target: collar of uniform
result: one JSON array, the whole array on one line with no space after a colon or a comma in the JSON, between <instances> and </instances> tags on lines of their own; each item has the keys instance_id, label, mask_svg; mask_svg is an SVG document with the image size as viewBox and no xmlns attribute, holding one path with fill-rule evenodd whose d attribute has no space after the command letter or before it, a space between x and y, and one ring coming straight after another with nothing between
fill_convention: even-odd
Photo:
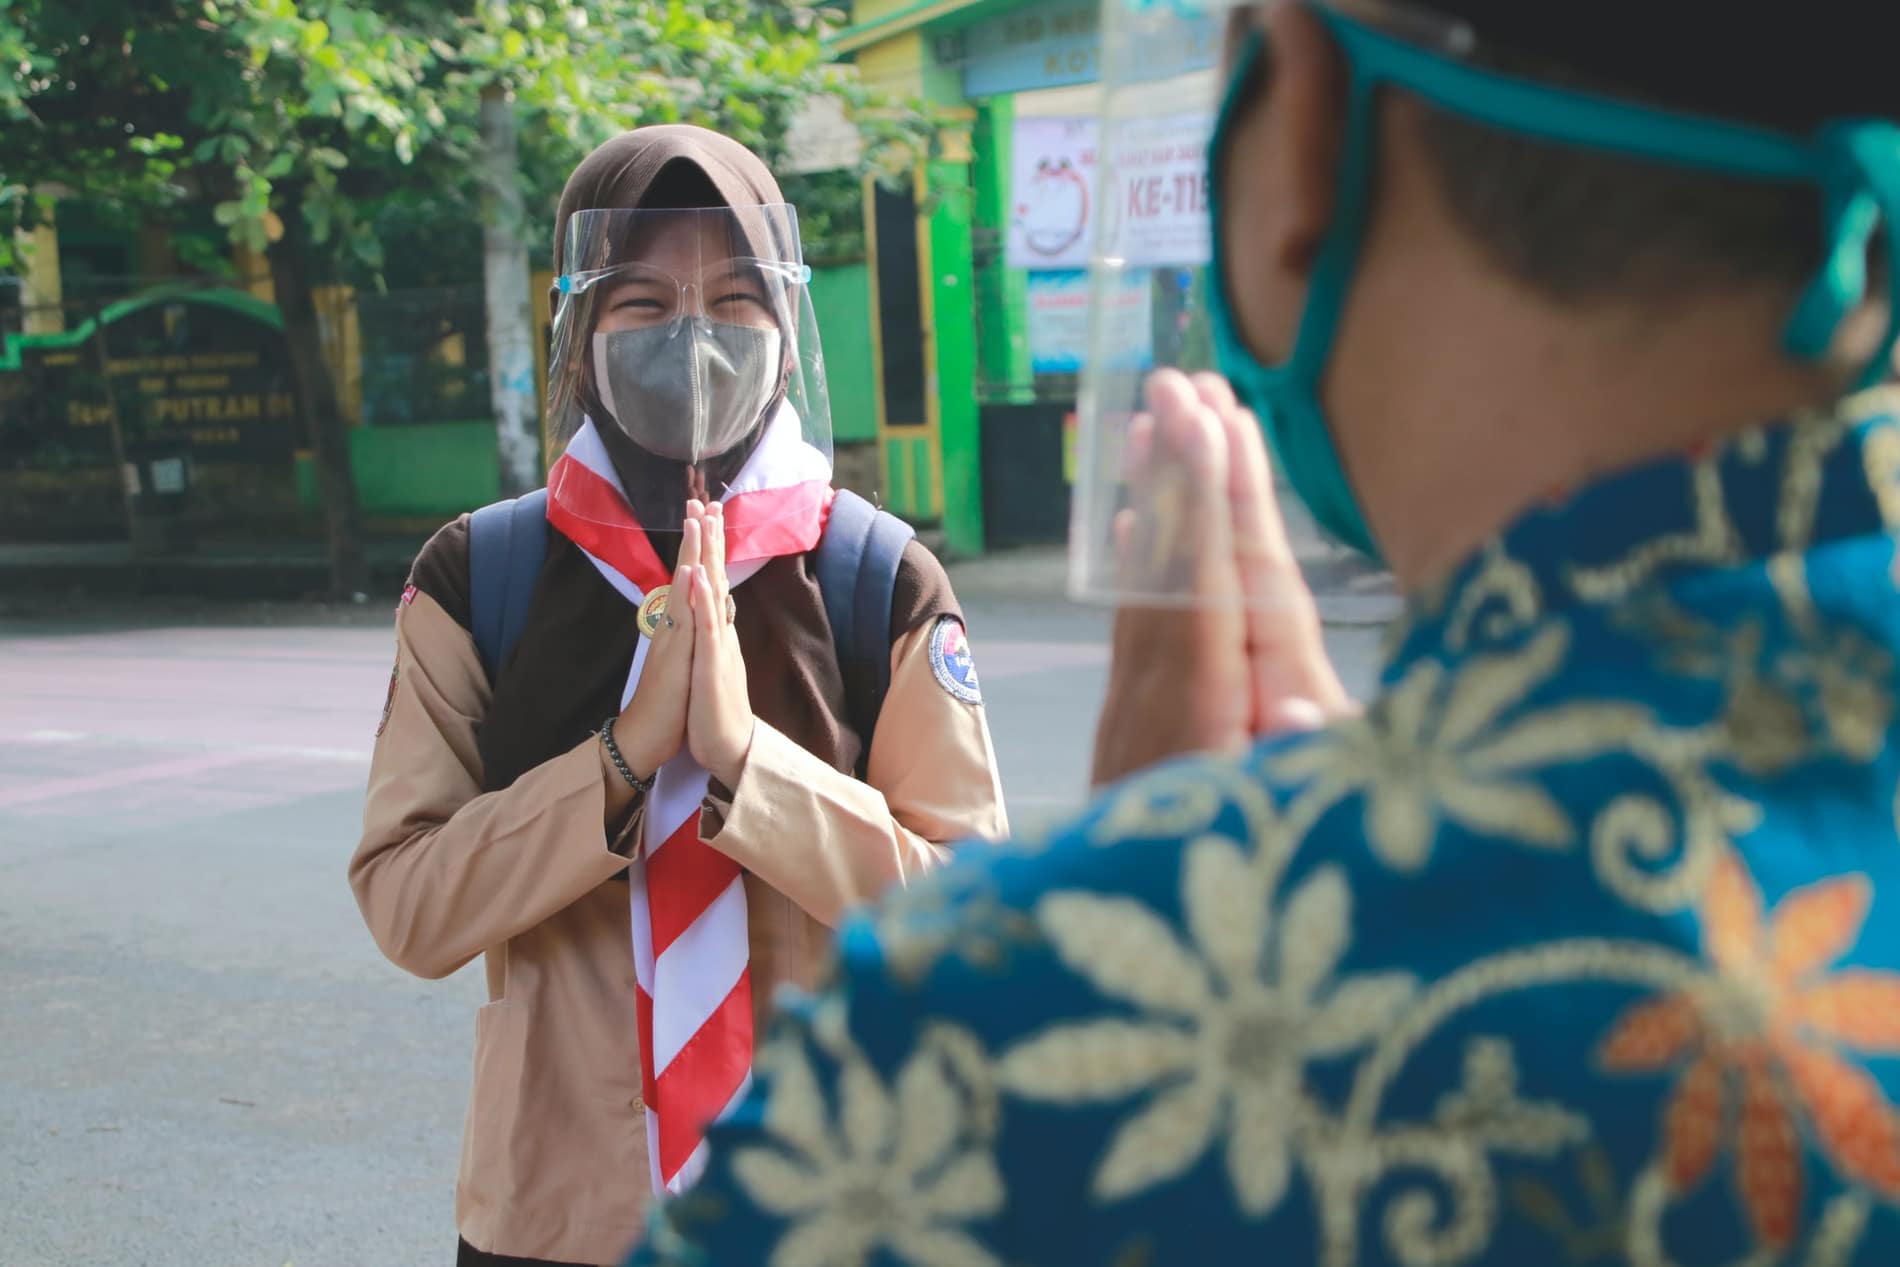
<instances>
[{"instance_id":1,"label":"collar of uniform","mask_svg":"<svg viewBox=\"0 0 1900 1267\"><path fill-rule=\"evenodd\" d=\"M1392 642L1391 673L1421 654L1465 652L1511 638L1554 614L1579 605L1614 605L1655 584L1687 573L1745 567L1781 553L1804 553L1830 542L1886 533L1900 524L1900 387L1882 387L1845 398L1833 408L1750 429L1716 446L1652 463L1549 497L1471 557L1446 581L1413 601Z\"/></svg>"}]
</instances>

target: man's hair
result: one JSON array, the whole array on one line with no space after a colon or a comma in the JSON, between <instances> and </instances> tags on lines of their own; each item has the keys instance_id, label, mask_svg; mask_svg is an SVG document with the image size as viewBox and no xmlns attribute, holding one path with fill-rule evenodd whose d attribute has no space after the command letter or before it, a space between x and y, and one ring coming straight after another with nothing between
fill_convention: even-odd
<instances>
[{"instance_id":1,"label":"man's hair","mask_svg":"<svg viewBox=\"0 0 1900 1267\"><path fill-rule=\"evenodd\" d=\"M1812 275L1820 257L1819 194L1813 186L1771 183L1671 165L1505 132L1423 104L1419 131L1427 158L1455 221L1509 277L1555 303L1582 305L1605 300L1661 301L1720 289L1767 284L1796 289Z\"/></svg>"},{"instance_id":2,"label":"man's hair","mask_svg":"<svg viewBox=\"0 0 1900 1267\"><path fill-rule=\"evenodd\" d=\"M1556 301L1579 303L1622 298L1661 299L1740 284L1801 286L1819 265L1820 193L1812 185L1774 184L1573 147L1482 126L1435 107L1423 106L1422 144L1457 221L1510 276ZM1803 0L1803 4L1706 4L1696 0L1393 0L1394 5L1460 22L1475 40L1480 64L1503 73L1588 93L1806 138L1829 119L1900 118L1900 79L1893 70L1891 14L1866 0Z\"/></svg>"}]
</instances>

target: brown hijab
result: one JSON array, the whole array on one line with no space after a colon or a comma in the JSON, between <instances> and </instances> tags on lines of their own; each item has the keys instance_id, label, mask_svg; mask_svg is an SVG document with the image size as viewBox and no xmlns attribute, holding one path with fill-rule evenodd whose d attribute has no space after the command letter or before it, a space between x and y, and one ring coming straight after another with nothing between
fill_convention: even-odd
<instances>
[{"instance_id":1,"label":"brown hijab","mask_svg":"<svg viewBox=\"0 0 1900 1267\"><path fill-rule=\"evenodd\" d=\"M761 159L746 147L718 133L691 125L656 125L625 132L603 144L578 165L563 190L557 213L554 243L554 266L557 274L564 271L564 241L569 220L575 212L588 209L624 209L698 206L754 207L784 203L779 185ZM694 185L714 191L711 201L687 202L677 200Z\"/></svg>"},{"instance_id":2,"label":"brown hijab","mask_svg":"<svg viewBox=\"0 0 1900 1267\"><path fill-rule=\"evenodd\" d=\"M568 261L568 226L575 213L595 209L624 210L731 209L735 235L748 243L753 254L768 258L796 258L797 243L781 241L786 229L774 218L747 211L785 202L776 179L757 154L730 138L694 125L648 126L623 133L601 145L577 166L564 188L557 210L553 252L555 272L599 266L625 256L630 242L602 244L602 259ZM600 422L599 432L630 501L662 559L670 565L677 547L677 510L695 473L683 464L641 450L610 418L594 389L591 338L573 339L570 353L579 363L559 380L571 385L572 399L550 399L548 417L557 444L567 441L582 411ZM747 442L722 459L699 464L707 495L717 498L725 483L738 471L751 447ZM576 319L591 329L595 318L591 291L577 297ZM784 382L762 413L760 425L779 409Z\"/></svg>"}]
</instances>

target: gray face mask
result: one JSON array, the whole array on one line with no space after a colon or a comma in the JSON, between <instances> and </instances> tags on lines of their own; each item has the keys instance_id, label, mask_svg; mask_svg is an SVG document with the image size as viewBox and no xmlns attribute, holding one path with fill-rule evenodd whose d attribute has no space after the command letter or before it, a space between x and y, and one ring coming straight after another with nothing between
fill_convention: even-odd
<instances>
[{"instance_id":1,"label":"gray face mask","mask_svg":"<svg viewBox=\"0 0 1900 1267\"><path fill-rule=\"evenodd\" d=\"M742 442L753 431L777 388L782 366L780 333L775 329L688 320L677 325L594 334L592 342L595 387L612 420L640 447L656 455L684 462L696 462L724 454Z\"/></svg>"}]
</instances>

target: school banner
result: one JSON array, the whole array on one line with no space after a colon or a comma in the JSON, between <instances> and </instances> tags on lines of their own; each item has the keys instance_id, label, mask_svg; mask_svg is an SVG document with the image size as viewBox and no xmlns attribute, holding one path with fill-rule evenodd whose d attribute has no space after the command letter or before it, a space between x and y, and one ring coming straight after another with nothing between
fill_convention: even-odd
<instances>
[{"instance_id":1,"label":"school banner","mask_svg":"<svg viewBox=\"0 0 1900 1267\"><path fill-rule=\"evenodd\" d=\"M1032 272L1028 287L1028 333L1033 369L1036 374L1079 373L1090 348L1091 280L1087 271ZM1141 270L1103 279L1104 299L1111 311L1103 329L1115 332L1116 340L1102 349L1111 369L1142 370L1153 363L1153 274Z\"/></svg>"}]
</instances>

